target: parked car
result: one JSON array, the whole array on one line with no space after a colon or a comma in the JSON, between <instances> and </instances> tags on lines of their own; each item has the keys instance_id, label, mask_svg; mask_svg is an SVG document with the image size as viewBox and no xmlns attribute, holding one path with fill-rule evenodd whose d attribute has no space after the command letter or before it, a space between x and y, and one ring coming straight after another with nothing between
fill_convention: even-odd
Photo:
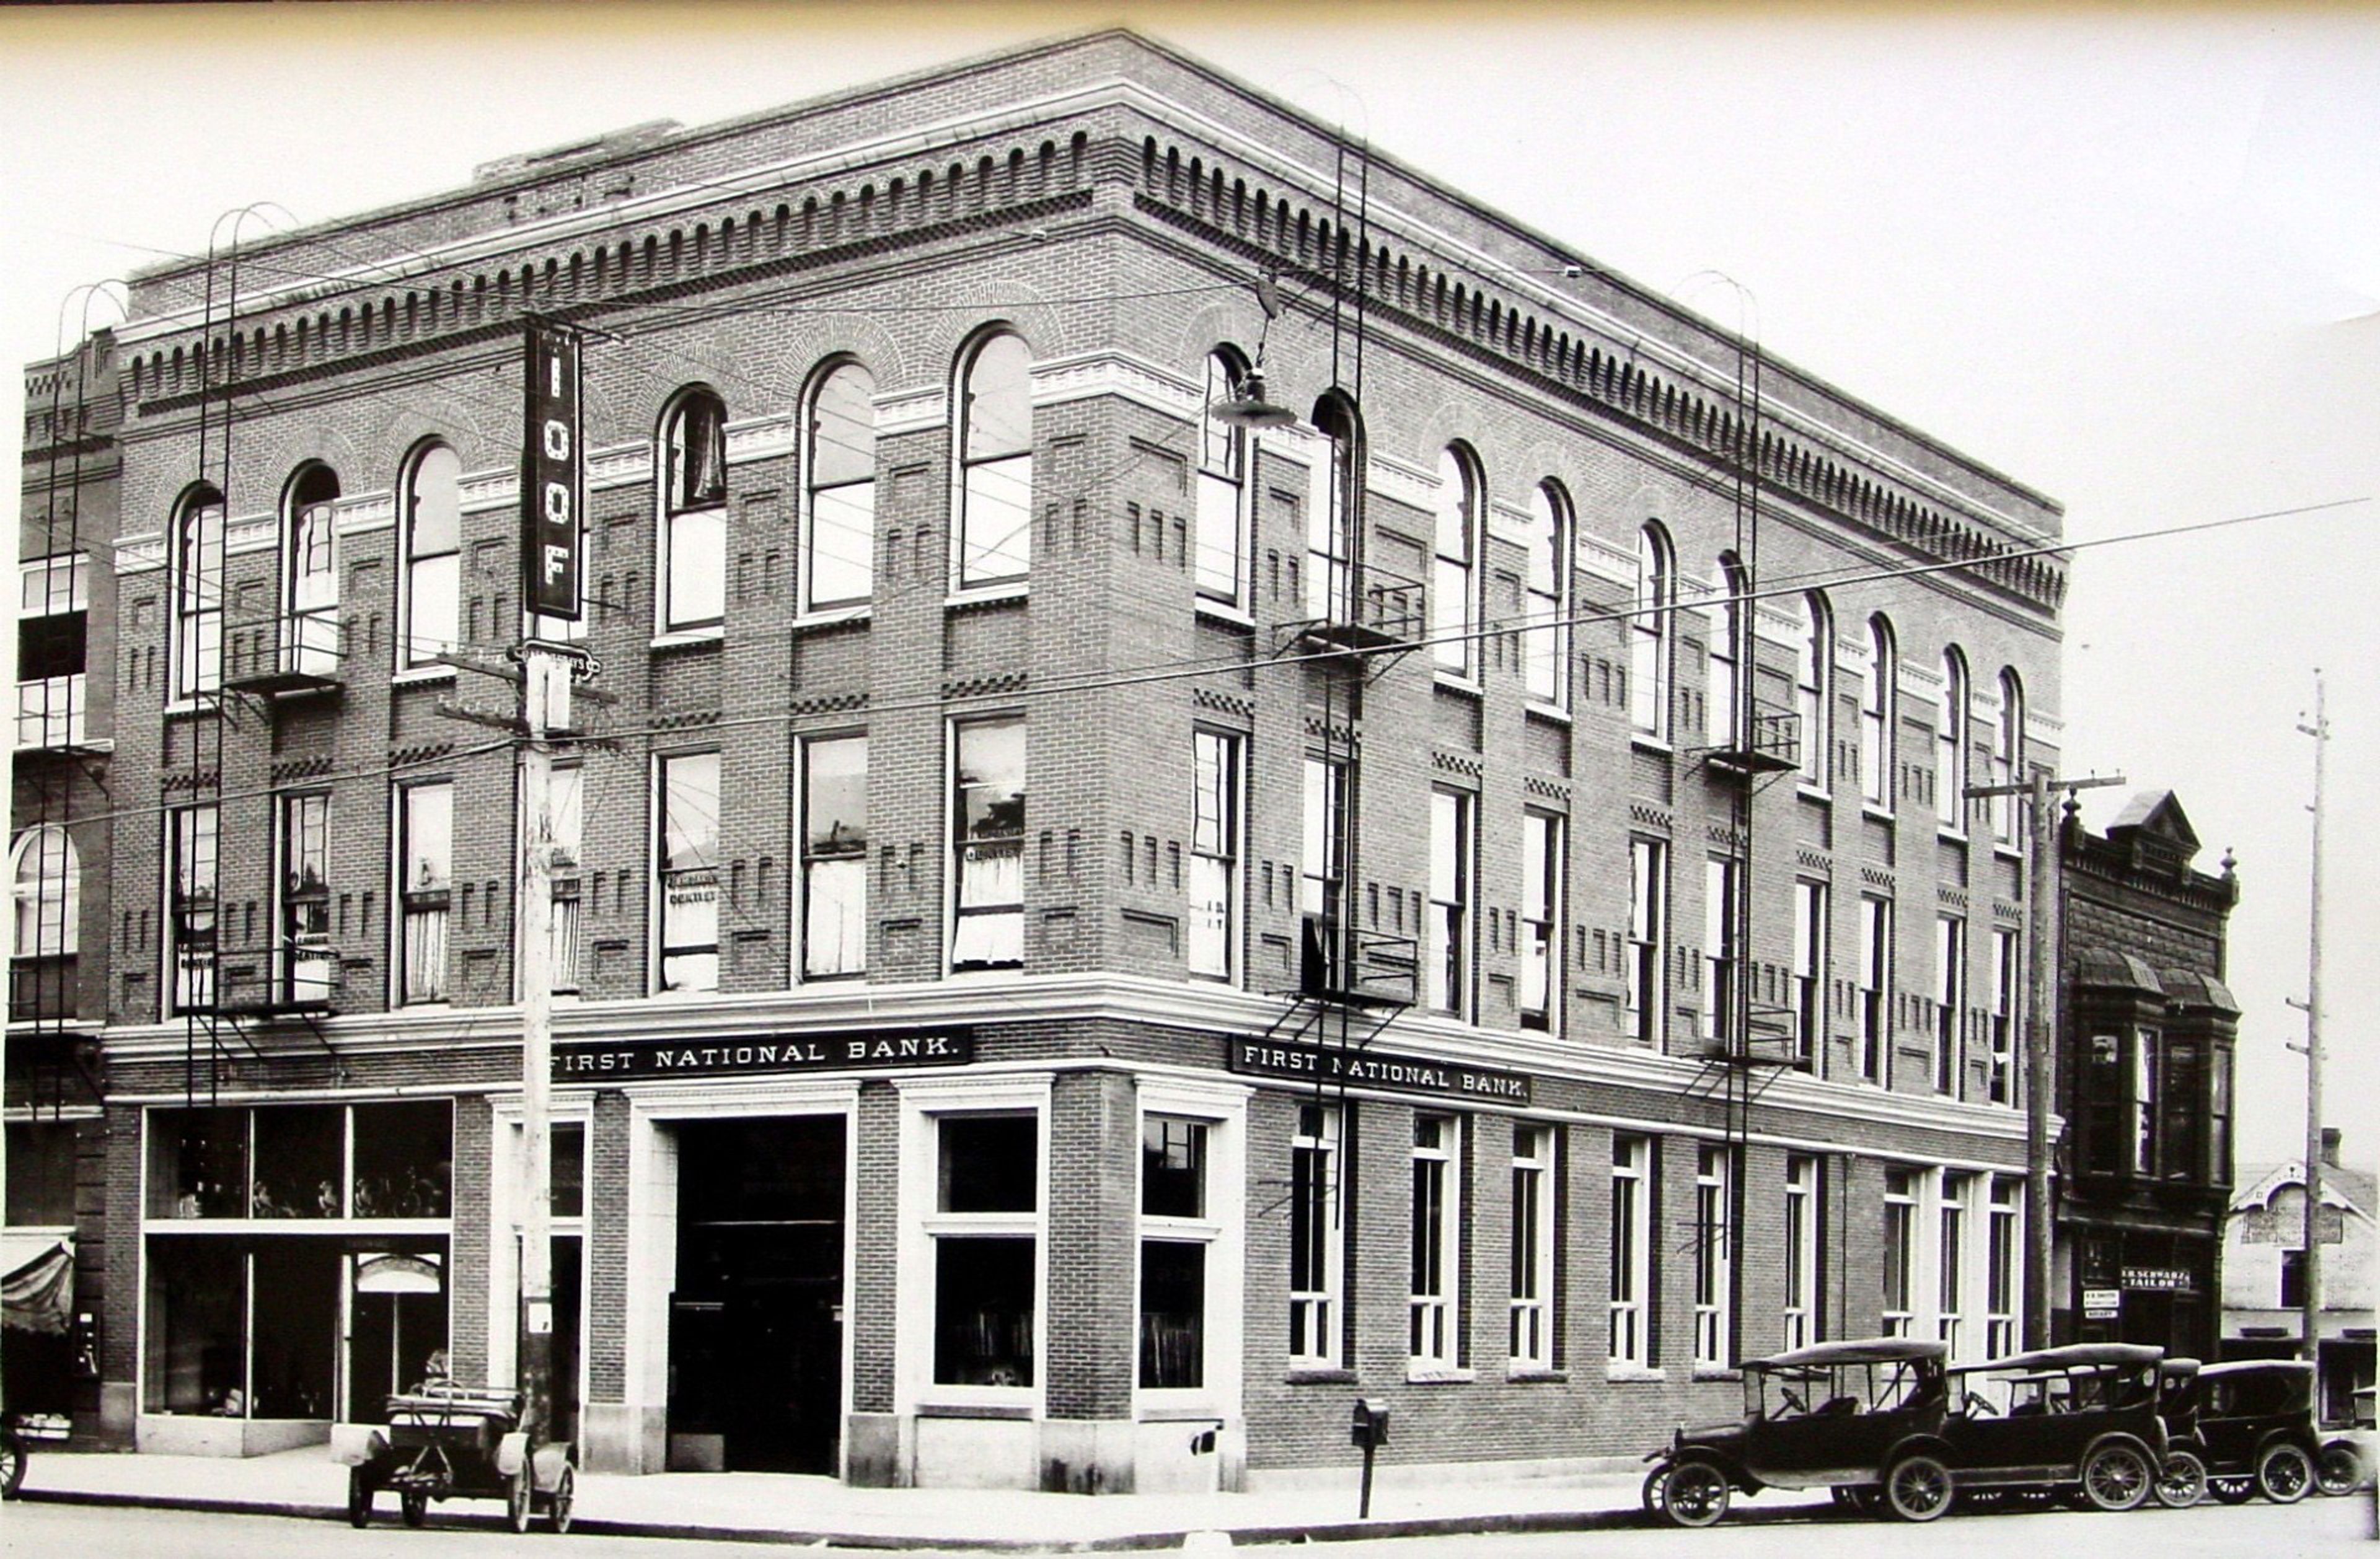
<instances>
[{"instance_id":1,"label":"parked car","mask_svg":"<svg viewBox=\"0 0 2380 1559\"><path fill-rule=\"evenodd\" d=\"M1646 1509L1684 1527L1707 1527L1724 1516L1733 1493L1755 1493L1765 1488L1829 1488L1840 1501L1872 1505L1908 1446L1935 1444L1945 1416L1945 1344L1904 1338L1881 1337L1826 1343L1742 1364L1746 1406L1741 1422L1675 1431L1669 1444L1649 1455L1644 1494Z\"/></svg>"},{"instance_id":2,"label":"parked car","mask_svg":"<svg viewBox=\"0 0 2380 1559\"><path fill-rule=\"evenodd\" d=\"M2353 1392L2353 1414L2350 1428L2325 1435L2317 1462L2317 1486L2326 1495L2342 1495L2353 1493L2374 1481L2376 1462L2380 1462L2380 1438L2374 1435L2374 1388L2367 1385Z\"/></svg>"},{"instance_id":3,"label":"parked car","mask_svg":"<svg viewBox=\"0 0 2380 1559\"><path fill-rule=\"evenodd\" d=\"M2157 1503L2168 1508L2186 1508L2200 1502L2206 1493L2206 1469L2196 1428L2203 1362L2193 1358L2168 1357L2159 1363L2158 1410L2168 1433L2168 1456L2152 1490Z\"/></svg>"},{"instance_id":4,"label":"parked car","mask_svg":"<svg viewBox=\"0 0 2380 1559\"><path fill-rule=\"evenodd\" d=\"M1935 1444L1909 1446L1884 1481L1885 1498L1893 1514L1911 1520L1929 1520L1949 1507L1949 1491L2070 1495L2091 1507L2111 1511L2131 1510L2149 1497L2167 1459L2169 1439L2158 1408L2161 1348L2101 1342L2033 1351L1954 1370L1949 1375L1949 1411Z\"/></svg>"},{"instance_id":5,"label":"parked car","mask_svg":"<svg viewBox=\"0 0 2380 1559\"><path fill-rule=\"evenodd\" d=\"M2277 1503L2295 1503L2316 1486L2317 1463L2323 1450L2313 1410L2315 1365L2302 1360L2235 1360L2205 1366L2198 1374L2197 1451L2205 1465L2209 1494L2221 1503L2240 1505L2259 1493Z\"/></svg>"}]
</instances>

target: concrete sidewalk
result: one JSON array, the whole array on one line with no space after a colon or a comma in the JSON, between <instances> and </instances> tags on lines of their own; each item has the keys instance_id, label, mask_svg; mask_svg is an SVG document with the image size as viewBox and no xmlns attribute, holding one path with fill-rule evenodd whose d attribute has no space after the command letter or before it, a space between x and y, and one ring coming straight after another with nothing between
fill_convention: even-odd
<instances>
[{"instance_id":1,"label":"concrete sidewalk","mask_svg":"<svg viewBox=\"0 0 2380 1559\"><path fill-rule=\"evenodd\" d=\"M1390 1465L1378 1473L1370 1520L1358 1521L1355 1485L1285 1489L1252 1493L1087 1496L1006 1491L856 1489L826 1478L765 1474L577 1475L576 1527L602 1534L832 1544L836 1546L1045 1552L1195 1547L1479 1531L1585 1529L1640 1522L1636 1472L1608 1472L1525 1480L1466 1481L1447 1477L1445 1468L1402 1469ZM320 1446L246 1459L37 1451L29 1465L23 1497L33 1500L344 1519L346 1471ZM432 1508L433 1524L494 1525L504 1517L498 1501L455 1500ZM383 1493L375 1504L375 1523L398 1521L395 1496ZM1778 1493L1757 1502L1779 1513L1805 1497Z\"/></svg>"}]
</instances>

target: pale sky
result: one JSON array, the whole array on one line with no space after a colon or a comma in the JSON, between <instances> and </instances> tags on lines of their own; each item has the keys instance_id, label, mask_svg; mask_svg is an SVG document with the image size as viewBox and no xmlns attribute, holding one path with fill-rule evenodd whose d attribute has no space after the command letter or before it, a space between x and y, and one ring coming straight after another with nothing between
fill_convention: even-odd
<instances>
[{"instance_id":1,"label":"pale sky","mask_svg":"<svg viewBox=\"0 0 2380 1559\"><path fill-rule=\"evenodd\" d=\"M2230 983L2242 1004L2240 1160L2293 1156L2302 1138L2302 1017L2284 1004L2306 993L2313 743L2296 732L2321 666L2331 683L2325 997L2331 1116L2366 1166L2379 1150L2380 906L2370 853L2380 806L2380 659L2352 624L2374 618L2380 525L2380 8L1542 6L354 5L0 9L0 342L17 365L51 353L67 289L199 249L222 212L270 199L310 224L466 183L476 163L659 117L696 125L1034 38L1123 19L1303 107L1597 260L1735 325L1740 284L1763 346L2064 503L2073 541L2351 499L2351 508L2078 553L2066 611L2064 766L2176 791L2206 846L2202 869L2236 849L2244 895L2232 923ZM2085 817L2104 825L2129 791L2095 792ZM12 457L22 421L0 421Z\"/></svg>"}]
</instances>

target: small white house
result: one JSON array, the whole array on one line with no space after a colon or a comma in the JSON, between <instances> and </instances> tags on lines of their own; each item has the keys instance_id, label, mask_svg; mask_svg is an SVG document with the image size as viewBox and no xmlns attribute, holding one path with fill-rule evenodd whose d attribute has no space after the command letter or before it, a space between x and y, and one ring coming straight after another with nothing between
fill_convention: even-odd
<instances>
[{"instance_id":1,"label":"small white house","mask_svg":"<svg viewBox=\"0 0 2380 1559\"><path fill-rule=\"evenodd\" d=\"M2227 1220L2223 1263L2222 1351L2226 1358L2294 1357L2302 1338L2305 1174L2302 1159L2275 1165L2240 1166ZM2322 1308L2319 1327L2319 1408L2325 1422L2344 1422L2350 1413L2352 1393L2374 1385L2375 1215L2380 1204L2370 1172L2340 1164L2338 1130L2325 1130L2320 1222Z\"/></svg>"}]
</instances>

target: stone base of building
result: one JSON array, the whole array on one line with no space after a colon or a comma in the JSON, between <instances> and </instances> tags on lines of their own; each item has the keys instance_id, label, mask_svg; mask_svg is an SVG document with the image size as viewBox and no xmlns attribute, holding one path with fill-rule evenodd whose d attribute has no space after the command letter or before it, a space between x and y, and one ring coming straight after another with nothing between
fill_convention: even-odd
<instances>
[{"instance_id":1,"label":"stone base of building","mask_svg":"<svg viewBox=\"0 0 2380 1559\"><path fill-rule=\"evenodd\" d=\"M325 1420L244 1420L197 1415L141 1414L137 1420L137 1445L142 1453L221 1457L254 1456L329 1443L331 1423Z\"/></svg>"}]
</instances>

